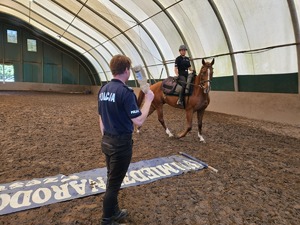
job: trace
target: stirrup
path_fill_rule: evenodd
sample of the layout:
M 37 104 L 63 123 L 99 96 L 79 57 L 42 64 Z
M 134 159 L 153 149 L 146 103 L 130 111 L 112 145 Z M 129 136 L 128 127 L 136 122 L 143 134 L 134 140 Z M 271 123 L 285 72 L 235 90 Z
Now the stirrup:
M 179 99 L 178 98 L 177 105 L 183 105 L 183 102 Z

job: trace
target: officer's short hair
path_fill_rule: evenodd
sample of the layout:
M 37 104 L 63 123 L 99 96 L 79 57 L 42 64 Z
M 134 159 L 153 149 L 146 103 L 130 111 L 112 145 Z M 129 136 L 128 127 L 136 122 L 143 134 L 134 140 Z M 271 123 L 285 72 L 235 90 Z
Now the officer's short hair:
M 130 69 L 131 65 L 131 61 L 130 58 L 124 55 L 119 54 L 114 56 L 113 57 L 110 62 L 110 69 L 113 75 L 122 74 L 127 69 L 125 68 Z

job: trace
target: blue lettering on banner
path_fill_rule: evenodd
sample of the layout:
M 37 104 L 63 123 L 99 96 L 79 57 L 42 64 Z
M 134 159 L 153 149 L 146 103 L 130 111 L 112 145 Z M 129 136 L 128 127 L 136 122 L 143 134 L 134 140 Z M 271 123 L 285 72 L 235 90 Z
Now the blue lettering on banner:
M 100 168 L 92 170 L 81 172 L 67 176 L 61 174 L 51 177 L 29 180 L 31 181 L 20 181 L 4 184 L 0 184 L 0 215 L 2 215 L 55 203 L 105 192 L 106 188 L 106 168 Z M 188 171 L 195 170 L 200 170 L 207 167 L 206 166 L 198 162 L 192 160 L 180 155 L 175 155 L 173 156 L 160 158 L 132 163 L 131 163 L 121 186 L 123 188 L 139 185 L 152 182 L 161 179 L 181 174 Z

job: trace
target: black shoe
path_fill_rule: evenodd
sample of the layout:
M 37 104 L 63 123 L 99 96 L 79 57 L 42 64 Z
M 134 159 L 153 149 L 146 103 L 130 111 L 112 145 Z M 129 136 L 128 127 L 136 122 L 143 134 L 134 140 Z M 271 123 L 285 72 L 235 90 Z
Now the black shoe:
M 128 212 L 127 209 L 122 209 L 120 210 L 114 214 L 113 218 L 115 222 L 116 221 L 119 222 L 128 216 Z
M 115 221 L 113 217 L 109 218 L 102 218 L 101 223 L 101 225 L 119 225 L 119 223 Z

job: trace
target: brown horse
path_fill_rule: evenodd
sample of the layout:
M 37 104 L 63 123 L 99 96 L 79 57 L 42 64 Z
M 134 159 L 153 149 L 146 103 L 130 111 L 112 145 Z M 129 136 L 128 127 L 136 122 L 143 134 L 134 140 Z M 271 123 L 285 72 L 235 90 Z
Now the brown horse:
M 198 75 L 195 77 L 193 85 L 193 91 L 191 95 L 185 97 L 186 124 L 185 129 L 180 133 L 176 136 L 179 138 L 185 137 L 188 132 L 192 130 L 192 125 L 193 113 L 197 111 L 198 125 L 198 136 L 201 142 L 205 142 L 205 141 L 202 135 L 202 121 L 205 109 L 206 109 L 210 102 L 209 93 L 211 86 L 210 82 L 213 76 L 213 69 L 214 59 L 210 62 L 206 62 L 203 58 L 202 63 L 202 67 Z M 181 108 L 177 104 L 178 96 L 164 94 L 161 88 L 162 84 L 162 80 L 149 87 L 154 92 L 154 97 L 148 116 L 152 114 L 155 110 L 157 111 L 158 119 L 161 124 L 164 128 L 169 137 L 172 137 L 173 135 L 169 130 L 165 124 L 163 116 L 163 105 L 166 103 L 172 107 Z M 144 98 L 144 93 L 140 90 L 138 97 L 138 105 L 141 106 Z M 140 132 L 140 127 L 138 127 L 136 132 Z

